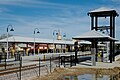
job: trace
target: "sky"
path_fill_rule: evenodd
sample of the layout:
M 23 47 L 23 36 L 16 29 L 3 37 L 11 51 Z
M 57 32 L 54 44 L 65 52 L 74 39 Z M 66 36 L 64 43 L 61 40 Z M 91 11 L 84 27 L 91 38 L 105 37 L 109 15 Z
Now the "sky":
M 118 12 L 118 15 L 120 12 L 120 0 L 0 0 L 0 35 L 7 33 L 6 29 L 10 23 L 14 29 L 14 32 L 9 31 L 10 34 L 14 35 L 30 37 L 33 37 L 35 28 L 38 28 L 40 32 L 40 34 L 35 33 L 36 37 L 43 38 L 48 38 L 48 39 L 52 38 L 52 34 L 54 30 L 60 30 L 61 35 L 64 35 L 62 34 L 66 33 L 66 38 L 71 39 L 72 39 L 72 37 L 82 34 L 91 30 L 90 23 L 90 16 L 87 15 L 88 12 L 96 9 L 101 7 L 105 7 L 109 8 L 114 9 Z M 120 17 L 116 17 L 116 38 L 119 39 L 120 39 Z M 101 24 L 103 20 L 103 24 L 105 20 L 101 19 Z

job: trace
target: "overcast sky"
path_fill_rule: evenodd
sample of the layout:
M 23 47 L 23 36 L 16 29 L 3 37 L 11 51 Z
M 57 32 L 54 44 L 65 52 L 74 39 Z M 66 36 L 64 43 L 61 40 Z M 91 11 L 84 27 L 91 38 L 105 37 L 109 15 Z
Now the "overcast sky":
M 102 7 L 105 7 L 115 9 L 119 14 L 120 12 L 120 0 L 0 0 L 0 34 L 2 34 L 6 33 L 6 29 L 9 23 L 10 24 L 14 27 L 15 32 L 10 32 L 10 34 L 22 36 L 27 36 L 32 37 L 35 28 L 39 28 L 40 30 L 40 34 L 37 34 L 35 35 L 41 38 L 52 38 L 52 34 L 53 30 L 57 30 L 59 29 L 62 35 L 65 33 L 66 33 L 67 38 L 71 39 L 73 37 L 77 35 L 83 34 L 85 32 L 90 31 L 90 16 L 87 15 L 88 12 L 95 9 Z M 116 17 L 116 38 L 120 39 L 120 17 Z

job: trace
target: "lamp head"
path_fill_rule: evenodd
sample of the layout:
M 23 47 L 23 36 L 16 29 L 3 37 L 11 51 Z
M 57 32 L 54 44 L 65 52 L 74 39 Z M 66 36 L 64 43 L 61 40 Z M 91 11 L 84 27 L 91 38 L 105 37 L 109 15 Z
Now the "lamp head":
M 64 34 L 63 37 L 66 37 L 66 34 Z
M 63 37 L 66 37 L 66 33 L 64 33 Z
M 58 33 L 55 34 L 58 35 Z
M 56 32 L 56 35 L 58 35 L 58 32 Z M 54 36 L 54 31 L 53 34 Z
M 10 31 L 14 31 L 13 27 Z
M 37 33 L 40 33 L 38 30 Z

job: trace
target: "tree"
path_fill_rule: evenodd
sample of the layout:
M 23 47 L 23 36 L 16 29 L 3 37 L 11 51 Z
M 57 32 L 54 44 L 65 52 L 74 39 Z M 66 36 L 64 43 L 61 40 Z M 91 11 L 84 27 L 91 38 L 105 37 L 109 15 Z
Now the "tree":
M 6 38 L 7 38 L 7 34 L 3 34 L 0 36 L 0 40 Z M 14 35 L 8 34 L 8 37 L 10 37 Z

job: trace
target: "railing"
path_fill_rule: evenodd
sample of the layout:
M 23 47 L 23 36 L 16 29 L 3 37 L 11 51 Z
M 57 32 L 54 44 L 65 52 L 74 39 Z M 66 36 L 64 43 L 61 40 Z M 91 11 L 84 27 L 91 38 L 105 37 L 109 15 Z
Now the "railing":
M 18 55 L 18 59 L 16 56 L 17 59 L 6 59 L 6 57 L 4 62 L 3 60 L 0 64 L 0 80 L 7 80 L 11 78 L 15 78 L 19 80 L 24 79 L 22 78 L 26 78 L 26 76 L 30 78 L 31 77 L 35 77 L 40 76 L 44 74 L 47 74 L 53 71 L 54 68 L 59 67 L 61 66 L 61 63 L 68 63 L 70 64 L 70 68 L 71 67 L 76 64 L 73 63 L 75 63 L 74 58 L 74 53 L 56 53 L 52 54 L 54 53 L 50 53 L 48 54 L 42 54 L 38 55 L 24 56 Z M 65 57 L 61 57 L 63 56 L 71 56 L 66 58 Z M 63 64 L 62 64 L 65 68 L 66 67 L 66 64 L 65 65 Z M 83 56 L 89 55 L 90 54 L 86 54 Z M 82 55 L 78 56 L 78 59 L 80 56 L 82 56 L 84 55 Z
M 27 73 L 27 76 L 28 74 L 31 74 L 31 73 L 34 74 L 32 76 L 31 75 L 29 77 L 33 77 L 36 76 L 36 77 L 41 75 L 43 75 L 43 72 L 44 74 L 47 74 L 53 71 L 54 68 L 56 68 L 57 65 L 59 65 L 57 64 L 58 63 L 58 61 L 56 62 L 56 64 L 54 63 L 58 59 L 52 58 L 51 57 L 48 59 L 48 58 L 43 58 L 43 59 L 40 59 L 40 58 L 35 58 L 33 56 L 29 56 L 29 58 L 27 58 L 27 57 L 25 58 L 25 57 L 20 57 L 20 60 L 19 61 L 11 61 L 10 62 L 8 61 L 6 62 L 6 68 L 4 68 L 4 65 L 2 66 L 2 63 L 0 64 L 0 80 L 7 80 L 10 79 L 11 76 L 15 76 L 15 74 L 18 80 L 22 80 L 22 78 L 25 78 L 25 76 L 26 74 L 25 73 Z M 30 70 L 32 70 L 31 73 L 30 73 Z M 12 78 L 15 78 L 15 77 L 12 77 Z M 34 73 L 32 73 L 33 71 Z M 30 58 L 30 57 L 32 57 Z M 28 72 L 28 73 L 27 73 Z M 10 76 L 9 76 L 10 75 Z M 9 77 L 8 77 L 9 76 Z

